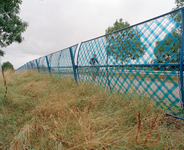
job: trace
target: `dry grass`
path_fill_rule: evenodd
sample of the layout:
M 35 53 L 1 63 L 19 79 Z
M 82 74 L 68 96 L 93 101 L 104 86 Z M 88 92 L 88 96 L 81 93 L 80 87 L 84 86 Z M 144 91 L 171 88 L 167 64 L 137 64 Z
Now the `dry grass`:
M 65 78 L 66 79 L 53 78 L 48 75 L 39 74 L 35 72 L 25 72 L 14 74 L 6 71 L 5 77 L 6 75 L 8 90 L 7 99 L 4 99 L 4 90 L 2 77 L 0 77 L 0 145 L 0 149 L 4 149 L 19 150 L 23 149 L 27 150 L 34 149 L 69 149 L 73 150 L 84 149 L 92 150 L 97 149 L 177 149 L 184 149 L 184 122 L 170 117 L 168 117 L 155 111 L 146 98 L 139 98 L 133 95 L 131 99 L 124 96 L 117 95 L 116 93 L 110 93 L 99 86 L 95 86 L 88 83 L 84 83 L 77 85 L 73 80 Z

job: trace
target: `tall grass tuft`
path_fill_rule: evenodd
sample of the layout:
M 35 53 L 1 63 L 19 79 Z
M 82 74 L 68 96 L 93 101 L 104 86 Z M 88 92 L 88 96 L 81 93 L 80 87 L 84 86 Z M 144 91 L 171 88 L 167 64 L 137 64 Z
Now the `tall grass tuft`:
M 96 149 L 167 149 L 184 149 L 184 122 L 164 115 L 155 111 L 155 110 L 150 103 L 148 98 L 144 97 L 140 98 L 133 94 L 132 98 L 106 91 L 100 86 L 93 85 L 87 82 L 78 84 L 75 83 L 73 79 L 67 78 L 54 77 L 44 74 L 40 74 L 30 71 L 23 72 L 14 74 L 10 72 L 5 73 L 8 89 L 7 98 L 4 100 L 4 95 L 3 78 L 0 76 L 0 149 L 4 149 L 19 150 L 23 149 L 27 150 L 36 149 L 60 149 L 64 150 L 67 149 L 76 150 L 87 149 L 91 150 Z

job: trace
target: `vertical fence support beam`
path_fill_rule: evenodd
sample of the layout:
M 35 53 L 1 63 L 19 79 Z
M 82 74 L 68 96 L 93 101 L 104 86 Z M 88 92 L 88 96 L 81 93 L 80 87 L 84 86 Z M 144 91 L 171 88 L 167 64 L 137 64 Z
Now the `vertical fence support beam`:
M 27 62 L 27 70 L 29 70 L 29 66 Z
M 107 64 L 106 68 L 107 76 L 107 80 L 110 91 L 111 91 L 111 89 L 109 77 L 108 64 L 108 51 L 107 53 L 107 57 L 106 66 Z
M 181 15 L 182 13 L 181 17 L 182 15 L 182 38 L 181 45 L 180 60 L 180 84 L 181 84 L 180 88 L 182 103 L 182 108 L 184 112 L 184 98 L 183 83 L 183 57 L 184 43 L 184 8 L 181 9 Z
M 77 77 L 76 69 L 77 67 L 75 64 L 74 59 L 74 57 L 71 46 L 69 49 L 70 50 L 70 54 L 73 68 L 74 76 L 75 81 L 78 82 Z
M 51 71 L 48 58 L 49 57 L 45 56 L 48 68 L 49 73 L 51 74 Z
M 33 66 L 31 61 L 30 60 L 31 70 L 33 70 Z
M 111 41 L 111 37 L 110 36 L 110 41 L 109 41 L 106 53 L 107 53 L 106 66 L 107 77 L 107 81 L 110 91 L 112 90 L 110 84 L 109 76 L 108 65 L 108 54 L 109 46 Z
M 27 70 L 29 70 L 29 66 L 27 62 L 26 65 Z
M 77 81 L 80 81 L 79 70 L 78 66 L 79 62 L 79 57 L 80 49 L 82 45 L 82 41 L 80 44 L 79 42 L 79 46 L 78 44 L 76 49 L 75 56 L 75 60 L 74 58 L 75 62 L 73 63 L 77 64 L 76 67 L 76 71 Z
M 36 58 L 36 63 L 39 74 L 40 72 L 39 67 L 37 59 Z

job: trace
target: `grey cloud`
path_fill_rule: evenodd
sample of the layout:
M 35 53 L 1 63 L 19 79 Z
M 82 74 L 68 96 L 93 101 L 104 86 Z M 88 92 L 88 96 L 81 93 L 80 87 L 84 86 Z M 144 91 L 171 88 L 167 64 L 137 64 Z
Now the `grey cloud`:
M 20 16 L 22 20 L 27 21 L 29 25 L 26 31 L 23 35 L 25 37 L 25 41 L 20 44 L 13 44 L 9 47 L 2 49 L 6 51 L 6 55 L 2 59 L 2 61 L 11 61 L 15 68 L 17 68 L 29 61 L 45 55 L 50 53 L 56 51 L 60 50 L 75 44 L 79 42 L 87 40 L 105 34 L 105 30 L 108 26 L 112 26 L 116 19 L 123 18 L 124 21 L 128 21 L 130 24 L 134 24 L 156 16 L 160 15 L 169 11 L 174 7 L 174 0 L 154 0 L 150 1 L 146 0 L 23 0 L 23 4 L 21 6 L 21 11 Z

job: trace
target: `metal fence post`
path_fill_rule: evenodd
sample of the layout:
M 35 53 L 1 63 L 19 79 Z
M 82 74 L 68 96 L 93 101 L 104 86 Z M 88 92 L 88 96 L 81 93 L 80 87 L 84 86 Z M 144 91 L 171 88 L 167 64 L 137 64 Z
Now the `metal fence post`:
M 109 76 L 108 65 L 108 58 L 109 60 L 108 56 L 109 58 L 108 54 L 109 46 L 111 41 L 111 37 L 110 36 L 110 40 L 108 44 L 106 53 L 107 53 L 106 65 L 107 79 L 108 84 L 110 91 L 112 90 L 110 84 Z
M 182 38 L 181 45 L 180 60 L 180 81 L 181 87 L 180 88 L 182 103 L 182 108 L 184 112 L 184 98 L 183 83 L 183 57 L 184 43 L 184 8 L 181 9 L 181 15 L 182 13 L 181 17 L 182 15 Z
M 78 82 L 77 77 L 76 68 L 78 67 L 75 65 L 74 58 L 71 46 L 69 49 L 70 50 L 70 54 L 73 68 L 74 76 L 75 81 Z
M 79 55 L 81 47 L 83 42 L 80 42 L 77 47 L 75 54 L 75 64 L 77 64 L 76 67 L 76 71 L 77 81 L 80 81 L 79 70 L 78 63 L 79 65 Z
M 31 70 L 33 70 L 32 60 L 31 62 L 30 60 Z
M 27 62 L 27 70 L 29 70 L 29 64 Z
M 111 89 L 109 77 L 108 64 L 108 51 L 107 54 L 107 59 L 106 63 L 107 67 L 106 66 L 107 77 L 108 85 L 111 92 Z
M 48 68 L 49 73 L 51 74 L 51 71 L 49 63 L 48 58 L 49 57 L 45 56 Z
M 39 67 L 37 59 L 36 58 L 36 63 L 39 74 L 40 72 Z
M 27 70 L 29 70 L 29 66 L 27 62 L 26 67 L 27 65 Z

